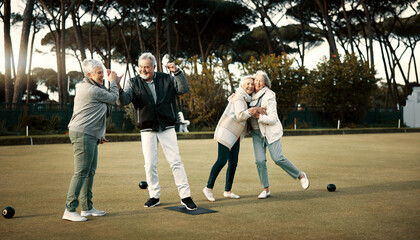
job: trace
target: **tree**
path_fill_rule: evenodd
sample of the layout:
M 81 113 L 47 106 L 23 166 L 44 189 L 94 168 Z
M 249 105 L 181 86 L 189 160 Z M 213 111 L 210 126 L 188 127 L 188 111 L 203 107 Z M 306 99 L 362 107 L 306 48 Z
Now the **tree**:
M 75 90 L 74 95 L 76 95 L 76 84 L 82 81 L 83 79 L 83 74 L 82 72 L 74 71 L 70 71 L 69 73 L 68 71 L 69 83 L 69 93 L 71 90 Z
M 288 52 L 291 53 L 297 52 L 301 61 L 296 63 L 301 67 L 304 67 L 305 52 L 319 45 L 323 42 L 322 33 L 318 28 L 310 27 L 309 25 L 295 24 L 290 24 L 280 28 L 280 32 L 283 37 L 283 41 L 286 43 L 291 43 L 288 45 L 296 45 L 296 48 L 291 48 L 294 50 Z
M 336 43 L 331 23 L 330 16 L 329 18 L 327 7 L 328 7 L 327 2 L 327 0 L 319 0 L 315 0 L 315 2 L 317 5 L 320 11 L 325 22 L 326 28 L 327 29 L 328 41 L 330 48 L 330 55 L 337 56 L 338 56 L 338 49 L 337 51 Z
M 16 79 L 14 87 L 13 99 L 13 103 L 21 103 L 23 94 L 26 86 L 26 65 L 28 48 L 29 36 L 33 15 L 34 4 L 34 0 L 27 0 L 24 12 L 24 18 L 22 26 L 21 43 L 20 41 L 19 55 L 17 71 Z
M 279 41 L 281 52 L 289 53 L 286 50 L 283 42 L 283 38 L 278 29 L 277 25 L 275 24 L 270 16 L 270 12 L 274 12 L 274 15 L 278 17 L 281 12 L 281 4 L 286 1 L 282 0 L 273 0 L 267 1 L 253 0 L 249 1 L 254 5 L 255 9 L 258 13 L 263 26 L 268 47 L 268 51 L 267 54 L 271 54 L 274 53 L 273 48 L 274 42 L 271 41 L 275 38 L 270 37 L 273 30 L 277 38 L 278 43 Z M 269 22 L 270 26 L 265 25 L 267 20 Z
M 58 85 L 56 80 L 57 74 L 58 73 L 54 70 L 49 68 L 34 68 L 32 71 L 32 78 L 36 83 L 36 85 L 39 85 L 44 84 L 47 88 L 47 95 L 48 93 L 49 92 L 57 92 L 58 90 Z
M 314 79 L 311 85 L 311 91 L 316 94 L 312 102 L 319 106 L 322 106 L 327 117 L 333 122 L 339 120 L 343 123 L 348 124 L 356 124 L 360 122 L 369 108 L 373 106 L 371 99 L 373 92 L 376 88 L 378 79 L 374 78 L 376 73 L 374 69 L 370 68 L 369 63 L 359 59 L 353 54 L 344 56 L 342 62 L 331 59 L 325 59 L 318 64 L 316 69 L 310 72 Z
M 13 84 L 11 76 L 12 51 L 12 44 L 10 34 L 10 27 L 11 9 L 10 0 L 4 0 L 4 15 L 1 15 L 4 25 L 4 53 L 5 65 L 4 86 L 5 102 L 10 104 L 13 100 Z
M 5 102 L 5 75 L 0 72 L 0 103 L 3 102 Z
M 196 71 L 198 63 L 198 57 L 197 56 L 190 58 L 188 62 L 192 64 L 192 68 L 187 65 L 182 65 L 182 69 L 188 69 L 191 74 L 186 74 L 189 81 L 190 89 L 189 94 L 181 95 L 180 99 L 182 103 L 187 105 L 188 107 L 184 109 L 185 114 L 190 120 L 193 127 L 204 128 L 213 128 L 217 123 L 224 110 L 224 108 L 227 104 L 227 91 L 223 88 L 223 84 L 217 82 L 213 70 L 215 66 L 213 61 L 209 61 L 207 64 L 208 68 L 204 69 L 200 74 Z
M 232 41 L 241 35 L 249 31 L 248 25 L 254 22 L 255 17 L 251 11 L 241 4 L 233 2 L 217 0 L 217 1 L 208 0 L 202 1 L 196 1 L 190 0 L 190 8 L 174 16 L 174 21 L 178 22 L 174 31 L 179 32 L 179 38 L 181 41 L 178 48 L 181 49 L 181 56 L 190 56 L 199 55 L 202 64 L 205 64 L 208 57 L 215 53 L 219 58 L 225 55 L 230 54 Z M 178 0 L 178 6 L 182 4 Z M 193 21 L 193 27 L 190 26 Z
M 68 103 L 68 94 L 66 72 L 66 48 L 65 44 L 66 38 L 66 20 L 76 4 L 77 0 L 70 0 L 71 2 L 67 0 L 53 1 L 55 0 L 38 0 L 39 4 L 41 4 L 42 8 L 41 10 L 50 32 L 54 32 L 54 40 L 57 62 L 57 76 L 59 99 L 59 103 Z

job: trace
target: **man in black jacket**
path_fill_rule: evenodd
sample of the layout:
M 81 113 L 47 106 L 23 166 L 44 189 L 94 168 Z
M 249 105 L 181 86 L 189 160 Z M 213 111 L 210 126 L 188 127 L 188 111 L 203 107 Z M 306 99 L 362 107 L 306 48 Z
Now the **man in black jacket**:
M 174 127 L 177 120 L 176 100 L 175 96 L 189 92 L 189 84 L 183 72 L 173 63 L 168 63 L 167 67 L 174 75 L 174 77 L 168 74 L 154 71 L 156 67 L 156 58 L 150 53 L 143 53 L 139 58 L 139 75 L 129 80 L 124 90 L 120 90 L 119 100 L 116 102 L 120 105 L 126 105 L 132 102 L 135 108 L 135 116 L 136 124 L 140 129 L 143 154 L 145 162 L 145 169 L 150 199 L 145 203 L 144 207 L 153 207 L 160 204 L 160 190 L 159 179 L 157 171 L 158 157 L 158 143 L 160 143 L 164 152 L 166 158 L 172 170 L 182 204 L 189 210 L 194 210 L 197 208 L 191 197 L 191 193 L 183 163 L 182 163 L 177 142 L 176 132 Z

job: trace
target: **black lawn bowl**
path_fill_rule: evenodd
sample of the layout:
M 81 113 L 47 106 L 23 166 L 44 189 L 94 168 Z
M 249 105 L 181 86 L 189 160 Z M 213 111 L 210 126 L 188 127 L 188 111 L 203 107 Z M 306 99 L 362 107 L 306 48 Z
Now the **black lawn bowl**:
M 336 190 L 336 186 L 333 184 L 328 184 L 327 186 L 327 190 L 330 192 L 334 192 Z
M 15 215 L 15 211 L 13 207 L 9 206 L 5 208 L 2 211 L 2 213 L 3 217 L 7 218 L 11 218 Z
M 148 186 L 147 182 L 145 181 L 140 181 L 139 183 L 139 187 L 142 189 L 146 189 Z

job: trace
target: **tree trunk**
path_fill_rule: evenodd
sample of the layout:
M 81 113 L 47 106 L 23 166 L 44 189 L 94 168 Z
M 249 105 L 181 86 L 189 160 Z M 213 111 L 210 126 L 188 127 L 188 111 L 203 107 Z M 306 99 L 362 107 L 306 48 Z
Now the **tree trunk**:
M 267 19 L 268 20 L 278 39 L 279 39 L 282 52 L 285 52 L 285 49 L 283 39 L 277 27 L 268 15 L 267 13 L 261 6 L 258 2 L 254 1 L 251 2 L 255 5 L 257 11 L 260 15 L 261 16 L 261 20 L 265 27 L 264 20 L 265 19 Z M 270 42 L 270 45 L 272 45 L 271 40 L 271 36 L 269 35 L 267 36 Z M 273 53 L 271 50 L 270 54 Z
M 12 49 L 12 45 L 10 35 L 10 25 L 11 9 L 10 0 L 4 0 L 4 46 L 5 52 L 4 50 L 5 68 L 5 102 L 7 103 L 11 103 L 13 98 L 13 87 L 11 75 L 11 69 Z
M 34 20 L 34 30 L 31 41 L 31 45 L 29 55 L 30 53 L 29 62 L 27 78 L 27 85 L 26 83 L 27 90 L 26 103 L 29 103 L 30 95 L 30 81 L 31 71 L 32 63 L 33 49 L 34 45 L 35 35 L 37 31 L 36 30 L 36 23 Z
M 157 20 L 156 19 L 155 32 L 155 49 L 156 47 L 155 53 L 157 69 L 157 71 L 161 72 L 162 70 L 161 58 L 160 49 L 160 33 L 159 35 L 160 26 L 162 22 L 162 17 L 159 11 L 156 16 Z
M 82 61 L 86 59 L 86 55 L 85 48 L 83 40 L 82 32 L 80 24 L 80 19 L 77 17 L 76 12 L 77 11 L 71 11 L 72 17 L 73 26 L 74 30 L 74 33 L 77 45 L 81 54 L 81 59 Z
M 264 34 L 267 44 L 268 50 L 267 54 L 271 54 L 274 53 L 273 46 L 272 48 L 271 36 L 270 32 L 267 27 L 264 21 L 264 18 L 261 18 L 261 22 L 263 23 L 263 27 L 265 34 L 265 36 Z
M 26 78 L 25 77 L 26 66 L 29 37 L 30 30 L 33 16 L 34 0 L 28 0 L 24 12 L 24 17 L 22 27 L 22 31 L 19 51 L 19 55 L 17 73 L 14 89 L 13 99 L 13 103 L 20 103 L 22 100 L 23 93 L 25 89 Z
M 327 28 L 328 40 L 330 48 L 330 54 L 332 54 L 336 56 L 338 56 L 338 52 L 335 41 L 334 35 L 332 29 L 331 22 L 328 15 L 327 9 L 327 5 L 326 0 L 323 1 L 323 5 L 321 2 L 321 0 L 315 0 L 316 3 L 325 21 Z
M 93 59 L 93 55 L 94 51 L 93 46 L 93 34 L 92 32 L 94 23 L 93 19 L 95 6 L 96 6 L 96 0 L 93 0 L 91 12 L 91 20 L 89 26 L 89 49 L 90 51 L 91 59 Z
M 167 42 L 168 56 L 170 62 L 172 59 L 172 54 L 171 37 L 171 13 L 170 0 L 167 0 L 166 3 L 166 16 L 167 34 Z
M 369 46 L 370 47 L 369 52 L 370 58 L 369 56 L 370 62 L 370 67 L 373 68 L 374 68 L 374 62 L 373 43 L 373 37 L 372 22 L 371 15 L 367 7 L 366 2 L 365 0 L 361 0 L 361 3 L 363 7 L 366 18 L 366 20 L 368 27 Z
M 382 61 L 383 61 L 385 74 L 388 88 L 388 91 L 386 99 L 386 107 L 388 107 L 388 101 L 389 103 L 388 97 L 390 94 L 392 102 L 394 103 L 393 106 L 397 105 L 396 104 L 395 98 L 392 89 L 392 85 L 391 80 L 389 76 L 387 65 L 385 57 L 385 53 L 383 47 L 383 45 L 381 41 L 379 41 L 381 51 Z
M 65 22 L 68 15 L 66 13 L 65 4 L 64 0 L 62 0 L 61 3 L 61 30 L 60 35 L 61 33 L 60 42 L 60 57 L 61 61 L 60 62 L 61 72 L 59 81 L 61 82 L 61 89 L 59 89 L 59 93 L 60 97 L 59 102 L 65 105 L 68 101 L 67 76 L 66 78 L 66 54 L 65 37 L 66 33 Z M 72 9 L 68 9 L 69 12 Z
M 139 44 L 141 53 L 145 52 L 145 46 L 142 38 L 142 34 L 141 32 L 139 19 L 138 14 L 138 10 L 137 6 L 133 0 L 133 2 L 135 11 L 136 25 L 136 29 L 138 37 Z
M 341 5 L 343 10 L 343 14 L 346 22 L 347 32 L 351 49 L 351 52 L 354 53 L 353 40 L 351 26 L 351 24 L 348 18 L 346 8 L 345 10 L 345 5 L 344 0 L 341 0 Z

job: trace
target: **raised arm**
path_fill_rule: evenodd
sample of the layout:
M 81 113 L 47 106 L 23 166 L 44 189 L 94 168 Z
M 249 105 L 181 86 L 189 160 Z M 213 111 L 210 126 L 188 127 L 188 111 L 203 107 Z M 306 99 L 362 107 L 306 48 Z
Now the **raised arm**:
M 170 62 L 171 63 L 168 63 L 166 67 L 167 67 L 169 71 L 170 71 L 174 74 L 175 88 L 177 95 L 188 93 L 190 88 L 189 89 L 189 84 L 187 79 L 185 76 L 185 75 L 181 69 L 177 67 L 174 63 Z
M 114 104 L 117 100 L 119 95 L 118 91 L 118 87 L 119 81 L 121 77 L 118 77 L 116 73 L 114 71 L 108 70 L 108 80 L 110 83 L 110 91 L 108 92 L 107 90 L 100 88 L 91 88 L 93 89 L 90 91 L 94 91 L 94 96 L 96 100 L 110 104 Z
M 117 101 L 117 104 L 121 106 L 129 105 L 128 104 L 132 102 L 133 96 L 133 88 L 131 80 L 128 80 L 126 85 L 124 88 L 119 90 L 119 97 Z

